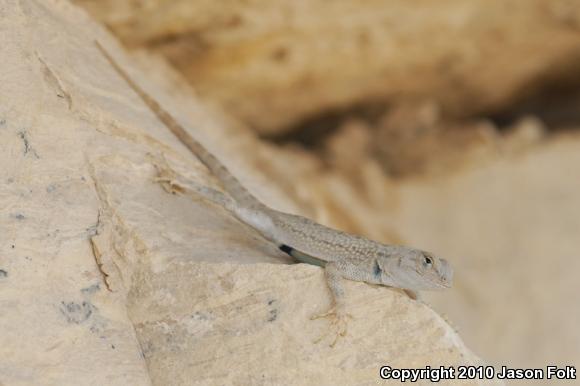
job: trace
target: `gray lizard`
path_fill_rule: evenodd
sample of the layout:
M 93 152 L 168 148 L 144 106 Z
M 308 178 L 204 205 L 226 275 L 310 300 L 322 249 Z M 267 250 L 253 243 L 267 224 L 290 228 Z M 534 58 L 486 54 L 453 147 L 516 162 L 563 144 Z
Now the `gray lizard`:
M 330 310 L 312 318 L 329 317 L 338 332 L 332 346 L 338 337 L 346 334 L 347 318 L 350 317 L 344 308 L 344 279 L 404 289 L 412 297 L 417 298 L 416 291 L 442 289 L 451 287 L 453 274 L 452 266 L 444 259 L 439 258 L 428 252 L 405 246 L 387 245 L 369 239 L 330 228 L 317 223 L 307 218 L 278 211 L 263 204 L 242 185 L 215 156 L 210 153 L 197 141 L 154 99 L 135 83 L 102 46 L 97 41 L 97 46 L 112 66 L 119 74 L 142 99 L 164 125 L 173 132 L 185 146 L 189 148 L 220 181 L 228 195 L 211 188 L 193 185 L 193 190 L 230 211 L 239 220 L 255 229 L 267 239 L 276 244 L 283 252 L 287 253 L 299 261 L 324 267 L 327 284 L 332 294 L 333 304 Z

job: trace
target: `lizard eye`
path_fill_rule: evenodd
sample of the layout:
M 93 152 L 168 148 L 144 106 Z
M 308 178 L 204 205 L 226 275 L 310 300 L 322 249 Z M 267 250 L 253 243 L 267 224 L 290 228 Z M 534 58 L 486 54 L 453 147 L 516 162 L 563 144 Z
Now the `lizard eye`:
M 432 266 L 433 262 L 432 258 L 428 256 L 424 256 L 424 260 L 423 264 L 428 267 Z

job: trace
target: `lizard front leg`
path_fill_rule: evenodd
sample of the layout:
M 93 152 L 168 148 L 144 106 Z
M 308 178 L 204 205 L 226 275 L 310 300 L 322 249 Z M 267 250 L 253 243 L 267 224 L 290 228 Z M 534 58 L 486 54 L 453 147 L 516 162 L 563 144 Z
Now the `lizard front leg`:
M 355 265 L 344 260 L 328 262 L 325 267 L 325 273 L 327 284 L 331 292 L 332 298 L 332 305 L 329 311 L 311 317 L 312 320 L 322 318 L 327 318 L 331 319 L 331 327 L 336 333 L 330 346 L 334 347 L 339 338 L 345 336 L 347 332 L 348 319 L 353 317 L 345 310 L 345 293 L 343 283 L 345 278 L 348 279 L 357 280 Z M 315 342 L 318 342 L 326 336 L 325 334 Z

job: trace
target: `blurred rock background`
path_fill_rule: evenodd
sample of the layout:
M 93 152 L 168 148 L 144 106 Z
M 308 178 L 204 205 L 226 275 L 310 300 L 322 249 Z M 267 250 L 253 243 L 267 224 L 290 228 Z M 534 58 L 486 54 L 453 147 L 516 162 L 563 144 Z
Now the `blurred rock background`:
M 580 361 L 580 279 L 580 135 L 580 3 L 571 0 L 441 1 L 298 1 L 280 0 L 178 1 L 144 0 L 130 2 L 75 0 L 111 29 L 129 49 L 147 51 L 164 57 L 187 78 L 201 98 L 219 107 L 264 140 L 263 150 L 253 153 L 255 167 L 302 206 L 305 213 L 321 222 L 388 242 L 409 243 L 448 257 L 456 267 L 456 287 L 449 293 L 429 295 L 429 300 L 456 325 L 469 347 L 493 364 L 515 366 L 577 365 Z

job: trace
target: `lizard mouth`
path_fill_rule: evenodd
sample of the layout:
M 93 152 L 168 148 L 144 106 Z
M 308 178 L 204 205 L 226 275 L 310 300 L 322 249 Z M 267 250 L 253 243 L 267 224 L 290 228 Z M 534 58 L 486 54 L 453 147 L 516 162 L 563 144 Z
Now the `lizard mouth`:
M 452 281 L 446 278 L 441 278 L 440 283 L 439 281 L 439 286 L 442 288 L 451 288 L 452 286 Z

